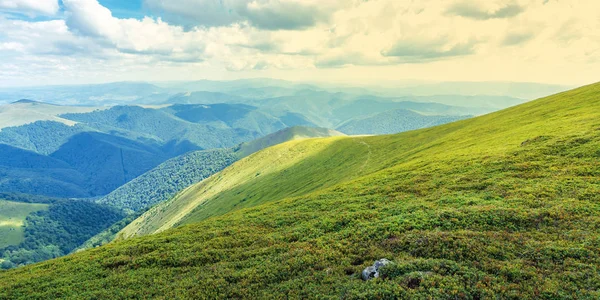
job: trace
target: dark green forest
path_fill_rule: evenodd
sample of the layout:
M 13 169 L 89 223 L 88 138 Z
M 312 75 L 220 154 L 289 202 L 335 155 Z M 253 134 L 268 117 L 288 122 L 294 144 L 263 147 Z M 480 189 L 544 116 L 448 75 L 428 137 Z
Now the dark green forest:
M 108 205 L 133 212 L 141 211 L 163 201 L 170 199 L 178 192 L 194 183 L 198 182 L 219 171 L 233 163 L 238 158 L 232 150 L 227 148 L 225 149 L 219 149 L 191 152 L 169 160 L 148 172 L 117 189 L 113 192 L 97 201 L 99 203 Z

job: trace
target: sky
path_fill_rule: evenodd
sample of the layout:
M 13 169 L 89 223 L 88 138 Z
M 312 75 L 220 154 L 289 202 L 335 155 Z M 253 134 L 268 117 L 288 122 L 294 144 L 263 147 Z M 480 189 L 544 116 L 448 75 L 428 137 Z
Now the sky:
M 319 81 L 369 84 L 410 80 L 429 81 L 513 81 L 581 85 L 600 81 L 600 0 L 255 0 L 0 0 L 0 86 L 95 83 L 121 81 L 161 81 L 206 79 L 221 80 L 262 77 L 301 81 Z

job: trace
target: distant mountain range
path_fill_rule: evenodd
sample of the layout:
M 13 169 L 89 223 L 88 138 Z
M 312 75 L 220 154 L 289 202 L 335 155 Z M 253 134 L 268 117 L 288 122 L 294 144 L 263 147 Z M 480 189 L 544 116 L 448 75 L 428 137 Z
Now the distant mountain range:
M 300 123 L 312 125 L 301 118 L 282 120 L 250 106 L 237 104 L 195 105 L 176 105 L 164 107 L 146 108 L 138 106 L 117 106 L 109 108 L 91 108 L 51 105 L 33 101 L 20 101 L 0 107 L 0 120 L 4 121 L 0 133 L 0 145 L 4 150 L 0 155 L 0 191 L 39 194 L 50 196 L 79 198 L 105 195 L 170 158 L 195 150 L 230 147 Z M 5 120 L 21 120 L 20 124 Z
M 240 98 L 235 103 L 245 103 L 244 99 L 265 99 L 294 96 L 309 91 L 356 96 L 370 95 L 385 98 L 398 99 L 405 98 L 399 101 L 432 102 L 462 106 L 479 107 L 487 107 L 481 97 L 495 97 L 493 108 L 502 108 L 497 105 L 507 99 L 531 100 L 571 88 L 570 86 L 530 83 L 490 82 L 464 82 L 418 83 L 367 85 L 361 86 L 353 85 L 313 83 L 300 83 L 271 79 L 244 79 L 229 81 L 215 81 L 207 80 L 184 82 L 159 82 L 155 83 L 137 82 L 123 82 L 89 85 L 0 88 L 0 103 L 8 103 L 20 99 L 32 99 L 43 102 L 66 105 L 83 105 L 100 106 L 111 105 L 156 104 L 168 102 L 192 92 L 204 93 L 205 103 L 231 103 L 232 98 Z M 472 97 L 470 105 L 454 102 L 457 97 Z

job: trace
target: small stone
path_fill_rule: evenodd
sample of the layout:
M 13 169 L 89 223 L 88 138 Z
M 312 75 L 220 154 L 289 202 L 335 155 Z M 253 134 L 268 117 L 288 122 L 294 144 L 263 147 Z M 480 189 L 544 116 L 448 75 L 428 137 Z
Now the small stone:
M 378 275 L 378 273 L 374 266 L 368 266 L 370 267 L 365 268 L 362 273 L 362 279 L 366 281 L 367 280 L 371 280 L 369 279 L 375 278 L 376 275 Z
M 382 267 L 387 265 L 391 263 L 392 262 L 384 258 L 379 260 L 374 263 L 374 267 L 378 270 Z
M 374 278 L 378 278 L 380 274 L 379 272 L 380 268 L 381 268 L 391 263 L 392 262 L 384 258 L 379 260 L 375 262 L 373 266 L 370 266 L 364 269 L 362 273 L 362 279 L 366 281 Z

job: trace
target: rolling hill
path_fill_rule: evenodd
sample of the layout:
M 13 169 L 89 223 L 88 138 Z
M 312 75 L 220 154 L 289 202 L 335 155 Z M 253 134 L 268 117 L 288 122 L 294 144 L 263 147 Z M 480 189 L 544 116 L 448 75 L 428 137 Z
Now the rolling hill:
M 63 106 L 44 103 L 25 99 L 23 99 L 12 103 L 4 105 L 0 105 L 0 114 L 3 118 L 0 118 L 0 130 L 7 127 L 19 126 L 39 121 L 53 121 L 73 126 L 76 122 L 59 117 L 59 115 L 67 113 L 84 113 L 105 108 L 99 107 L 69 106 Z
M 385 98 L 367 95 L 356 96 L 344 93 L 331 93 L 323 91 L 303 90 L 292 96 L 255 100 L 249 103 L 276 117 L 289 112 L 300 114 L 312 123 L 325 128 L 335 128 L 352 119 L 363 117 L 392 110 L 407 109 L 429 115 L 478 115 L 497 110 L 483 107 L 461 107 L 431 102 L 420 102 L 412 97 L 400 98 Z
M 224 93 L 212 92 L 197 90 L 199 91 L 180 93 L 174 95 L 167 100 L 166 103 L 173 104 L 198 104 L 205 105 L 209 104 L 232 103 L 247 103 L 249 99 L 242 97 L 237 96 Z
M 301 117 L 301 122 L 294 124 L 287 124 L 288 126 L 301 125 L 314 125 L 330 128 L 335 127 L 354 118 L 364 118 L 374 114 L 401 109 L 412 110 L 427 115 L 443 115 L 448 116 L 479 115 L 524 102 L 526 100 L 509 97 L 493 96 L 484 96 L 443 95 L 418 97 L 416 96 L 382 97 L 366 94 L 356 95 L 349 93 L 337 92 L 333 93 L 323 90 L 306 88 L 304 89 L 296 89 L 280 96 L 276 95 L 269 97 L 239 97 L 222 93 L 202 92 L 185 93 L 174 96 L 166 103 L 190 104 L 197 103 L 199 107 L 219 103 L 237 104 L 240 108 L 245 105 L 258 107 L 260 111 L 277 117 L 281 119 L 287 114 L 294 114 Z M 202 115 L 202 112 L 185 111 L 186 115 L 197 116 Z M 254 88 L 252 94 L 261 88 Z M 450 103 L 459 103 L 462 105 L 458 106 Z M 235 94 L 239 90 L 229 91 Z
M 203 104 L 199 105 L 172 105 L 162 110 L 168 111 L 177 117 L 193 123 L 210 125 L 215 128 L 235 128 L 242 129 L 258 133 L 262 136 L 272 133 L 276 131 L 296 124 L 286 124 L 279 119 L 266 113 L 259 111 L 256 107 L 240 104 L 214 104 L 210 105 Z
M 594 84 L 487 115 L 440 126 L 393 135 L 368 137 L 339 137 L 293 141 L 257 152 L 181 193 L 164 212 L 164 219 L 144 216 L 137 220 L 158 234 L 129 239 L 48 262 L 0 273 L 0 298 L 37 298 L 60 297 L 95 298 L 135 297 L 242 298 L 544 298 L 600 298 L 600 249 L 598 229 L 600 218 L 600 177 L 598 161 L 600 144 L 600 84 Z M 360 271 L 384 256 L 394 262 L 382 270 L 382 278 L 364 282 L 359 278 Z
M 177 146 L 183 144 L 185 151 L 179 151 L 179 155 L 191 150 L 206 149 L 232 146 L 244 141 L 248 141 L 261 136 L 261 134 L 250 129 L 235 127 L 220 128 L 193 122 L 181 118 L 171 113 L 170 109 L 161 109 L 145 108 L 137 106 L 116 106 L 107 110 L 81 114 L 67 114 L 61 115 L 62 118 L 83 123 L 92 128 L 99 131 L 136 139 L 148 139 L 160 144 Z M 283 128 L 283 123 L 277 130 Z M 190 149 L 194 145 L 197 149 Z

